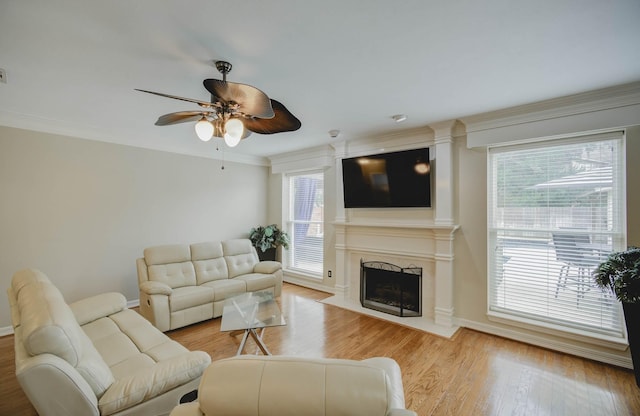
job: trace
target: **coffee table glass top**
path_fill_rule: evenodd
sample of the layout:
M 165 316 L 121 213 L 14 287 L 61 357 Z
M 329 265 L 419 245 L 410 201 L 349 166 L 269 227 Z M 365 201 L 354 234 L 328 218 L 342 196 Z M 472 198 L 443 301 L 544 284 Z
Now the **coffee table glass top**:
M 256 292 L 250 292 L 229 298 L 225 302 L 223 309 L 222 320 L 220 330 L 223 332 L 228 331 L 245 330 L 286 325 L 286 322 L 279 308 L 270 291 L 260 291 Z

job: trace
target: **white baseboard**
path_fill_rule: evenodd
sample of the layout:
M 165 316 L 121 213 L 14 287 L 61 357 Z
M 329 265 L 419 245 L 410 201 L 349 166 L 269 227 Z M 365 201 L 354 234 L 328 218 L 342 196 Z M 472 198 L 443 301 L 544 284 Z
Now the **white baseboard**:
M 284 282 L 285 282 L 312 289 L 331 294 L 335 294 L 335 289 L 332 287 L 326 286 L 319 280 L 316 282 L 308 278 L 302 278 L 288 274 L 283 277 Z
M 499 327 L 493 325 L 462 319 L 455 320 L 460 326 L 486 333 L 514 340 L 568 354 L 625 368 L 632 369 L 633 365 L 630 356 L 626 357 L 602 351 L 592 349 L 587 346 L 580 346 L 525 332 Z

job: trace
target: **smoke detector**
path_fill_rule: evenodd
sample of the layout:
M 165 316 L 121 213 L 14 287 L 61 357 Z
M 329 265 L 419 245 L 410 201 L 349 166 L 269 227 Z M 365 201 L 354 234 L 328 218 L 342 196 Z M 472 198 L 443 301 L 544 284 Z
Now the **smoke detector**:
M 399 123 L 405 121 L 407 118 L 408 117 L 404 114 L 396 114 L 391 117 L 396 121 L 394 122 Z
M 333 129 L 328 132 L 331 138 L 336 138 L 340 134 L 340 130 L 336 129 Z

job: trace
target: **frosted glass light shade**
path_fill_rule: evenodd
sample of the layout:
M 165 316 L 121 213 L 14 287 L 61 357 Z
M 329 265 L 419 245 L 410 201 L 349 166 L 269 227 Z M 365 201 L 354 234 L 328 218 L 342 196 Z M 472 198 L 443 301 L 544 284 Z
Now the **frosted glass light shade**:
M 195 130 L 197 135 L 199 139 L 205 142 L 209 141 L 212 137 L 214 132 L 214 127 L 211 122 L 210 122 L 204 117 L 195 124 Z
M 225 142 L 229 147 L 233 147 L 237 146 L 242 138 L 243 133 L 244 129 L 243 123 L 239 119 L 235 118 L 230 118 L 225 124 L 225 131 L 224 138 Z

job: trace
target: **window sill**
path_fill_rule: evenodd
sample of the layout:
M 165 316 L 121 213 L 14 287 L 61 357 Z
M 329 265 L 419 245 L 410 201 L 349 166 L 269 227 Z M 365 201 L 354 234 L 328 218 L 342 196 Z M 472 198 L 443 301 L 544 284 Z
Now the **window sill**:
M 567 339 L 619 351 L 625 351 L 628 347 L 626 336 L 620 337 L 592 332 L 575 328 L 571 328 L 508 314 L 492 311 L 487 312 L 488 319 L 493 322 L 504 324 Z

